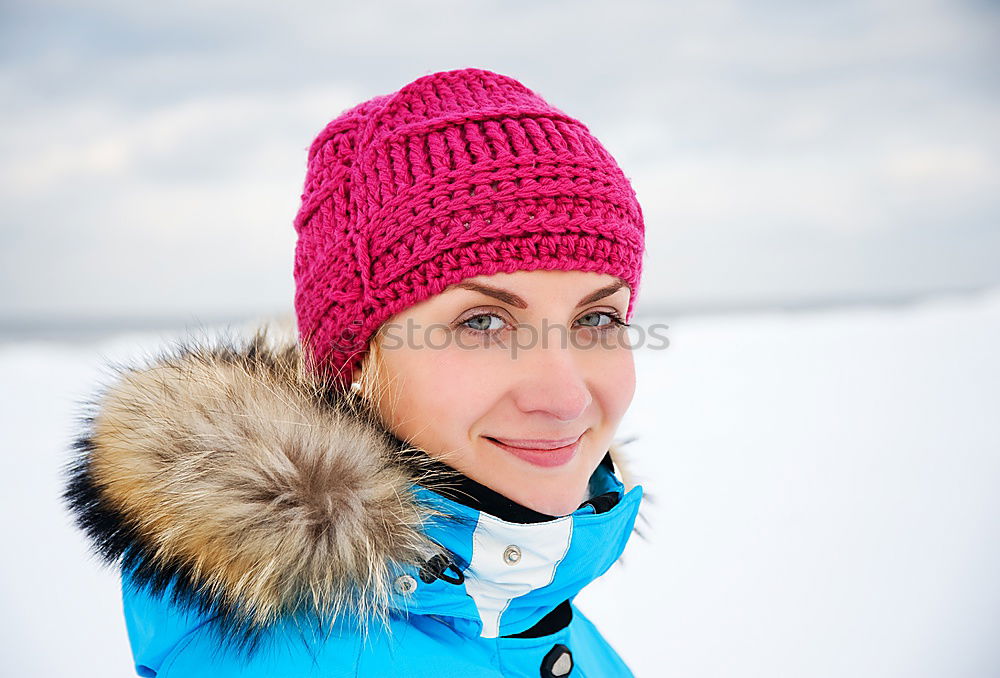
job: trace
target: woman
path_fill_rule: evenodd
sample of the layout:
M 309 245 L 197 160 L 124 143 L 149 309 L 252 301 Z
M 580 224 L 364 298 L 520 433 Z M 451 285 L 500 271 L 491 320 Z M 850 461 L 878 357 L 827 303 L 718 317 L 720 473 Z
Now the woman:
M 641 211 L 627 178 L 587 128 L 511 78 L 478 69 L 434 73 L 348 110 L 324 128 L 311 147 L 301 210 L 296 218 L 295 301 L 298 337 L 283 340 L 262 328 L 251 339 L 176 346 L 141 367 L 124 368 L 95 404 L 64 496 L 101 554 L 121 567 L 125 615 L 137 671 L 142 676 L 629 676 L 626 664 L 571 602 L 579 591 L 618 560 L 634 527 L 642 492 L 615 476 L 620 459 L 611 439 L 634 393 L 634 366 L 625 331 L 638 291 L 644 240 Z

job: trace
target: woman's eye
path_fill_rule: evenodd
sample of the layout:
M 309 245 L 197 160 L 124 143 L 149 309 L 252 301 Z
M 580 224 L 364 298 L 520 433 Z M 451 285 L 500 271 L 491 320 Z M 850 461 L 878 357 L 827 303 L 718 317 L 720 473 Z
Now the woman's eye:
M 502 329 L 504 325 L 503 319 L 496 315 L 492 314 L 481 314 L 470 318 L 462 322 L 461 325 L 470 329 L 478 331 L 493 332 Z
M 581 320 L 585 326 L 596 327 L 604 327 L 622 324 L 617 315 L 612 313 L 595 311 L 596 312 L 591 312 L 581 317 Z M 606 322 L 599 322 L 602 316 L 609 320 Z M 589 324 L 588 319 L 595 324 Z

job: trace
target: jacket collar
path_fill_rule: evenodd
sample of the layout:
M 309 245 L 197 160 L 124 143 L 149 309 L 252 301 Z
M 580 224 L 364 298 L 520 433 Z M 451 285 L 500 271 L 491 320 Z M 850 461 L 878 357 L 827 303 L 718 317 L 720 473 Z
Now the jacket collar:
M 505 521 L 447 498 L 444 488 L 456 479 L 455 473 L 425 462 L 382 426 L 377 416 L 353 395 L 317 381 L 306 372 L 296 337 L 264 325 L 250 336 L 204 341 L 188 337 L 139 365 L 112 365 L 114 377 L 89 404 L 67 473 L 64 498 L 98 553 L 138 585 L 160 594 L 169 588 L 175 603 L 211 616 L 221 639 L 240 647 L 253 647 L 262 632 L 282 618 L 300 615 L 326 622 L 349 614 L 365 624 L 400 609 L 454 611 L 454 616 L 502 633 L 540 615 L 521 606 L 548 603 L 543 591 L 568 598 L 618 556 L 632 527 L 641 492 L 638 487 L 612 510 L 597 516 L 588 505 L 568 516 L 525 526 Z M 412 574 L 436 556 L 461 559 L 470 573 L 463 588 L 474 600 L 497 595 L 485 583 L 541 563 L 574 562 L 545 586 L 520 582 L 533 595 L 517 597 L 496 622 L 483 622 L 456 593 L 459 587 L 438 579 L 410 600 L 401 600 L 396 587 L 401 572 Z M 575 549 L 594 547 L 591 539 L 563 538 L 563 556 L 539 550 L 551 537 L 547 529 L 616 536 L 598 564 L 587 572 Z M 495 562 L 479 562 L 478 539 L 510 539 L 524 533 L 523 567 L 494 570 Z M 452 593 L 434 604 L 422 592 L 449 586 Z M 613 474 L 600 475 L 608 490 L 626 488 Z M 620 470 L 621 454 L 614 447 L 609 451 Z
M 439 494 L 467 507 L 484 512 L 508 522 L 526 524 L 550 521 L 559 517 L 539 512 L 518 503 L 463 474 L 457 472 L 441 462 L 426 457 L 424 451 L 408 449 L 402 441 L 397 441 L 402 453 L 424 457 L 420 462 L 425 468 L 434 469 L 443 480 L 435 485 L 435 491 Z M 609 451 L 601 462 L 608 474 L 594 473 L 590 483 L 589 502 L 600 495 L 608 493 L 594 508 L 599 513 L 611 508 L 620 498 L 618 491 L 608 491 L 607 483 L 602 480 L 609 474 L 614 475 L 614 461 Z
M 441 578 L 422 577 L 420 568 L 400 567 L 395 580 L 406 585 L 396 586 L 391 606 L 402 613 L 432 615 L 443 618 L 462 634 L 492 638 L 526 631 L 564 600 L 572 600 L 585 586 L 609 569 L 620 557 L 633 530 L 642 495 L 641 486 L 628 491 L 606 464 L 600 465 L 591 479 L 592 494 L 612 498 L 610 502 L 586 502 L 570 515 L 526 522 L 512 522 L 444 496 L 441 492 L 417 487 L 416 498 L 437 510 L 438 516 L 429 521 L 426 534 L 447 550 L 456 572 L 462 572 L 463 582 Z

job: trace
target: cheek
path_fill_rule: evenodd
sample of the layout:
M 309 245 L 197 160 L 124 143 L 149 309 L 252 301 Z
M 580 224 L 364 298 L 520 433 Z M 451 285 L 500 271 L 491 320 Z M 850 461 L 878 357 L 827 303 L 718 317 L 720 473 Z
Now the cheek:
M 480 351 L 458 349 L 453 346 L 447 348 L 427 351 L 420 369 L 421 391 L 431 404 L 441 424 L 453 427 L 457 425 L 466 431 L 487 412 L 505 387 L 500 376 L 508 372 L 502 365 L 495 365 Z
M 497 384 L 487 376 L 490 371 L 474 361 L 471 351 L 426 348 L 403 351 L 387 359 L 387 366 L 393 376 L 394 387 L 389 397 L 396 402 L 395 412 L 389 417 L 399 433 L 430 451 L 445 449 L 454 449 L 467 444 L 469 431 L 489 407 L 491 391 Z
M 636 379 L 634 357 L 631 350 L 623 348 L 605 353 L 599 358 L 600 363 L 594 371 L 595 376 L 593 383 L 596 392 L 601 394 L 601 398 L 606 417 L 616 425 L 624 415 L 631 404 L 635 393 Z

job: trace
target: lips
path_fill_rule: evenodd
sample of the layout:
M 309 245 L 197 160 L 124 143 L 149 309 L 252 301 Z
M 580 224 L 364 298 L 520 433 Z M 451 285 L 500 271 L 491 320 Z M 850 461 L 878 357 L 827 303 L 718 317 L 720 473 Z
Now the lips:
M 576 454 L 580 446 L 583 433 L 576 438 L 564 439 L 570 442 L 558 447 L 533 448 L 509 445 L 501 439 L 486 437 L 492 444 L 518 458 L 540 467 L 554 467 L 561 466 L 569 462 Z M 537 445 L 542 444 L 550 446 L 562 442 L 550 440 L 541 441 L 537 440 L 529 441 L 519 440 L 521 445 L 533 444 Z
M 530 450 L 536 450 L 540 451 L 553 450 L 571 445 L 579 439 L 582 434 L 576 436 L 562 439 L 510 439 L 494 437 L 487 437 L 490 439 L 501 443 L 507 446 Z

